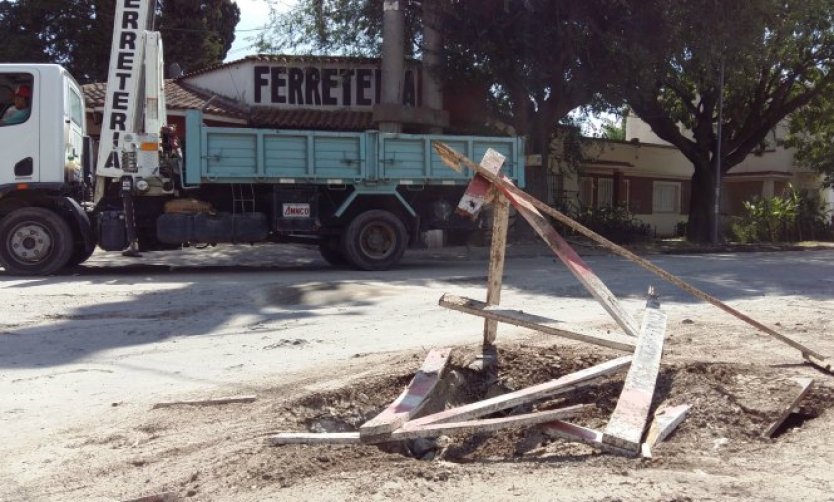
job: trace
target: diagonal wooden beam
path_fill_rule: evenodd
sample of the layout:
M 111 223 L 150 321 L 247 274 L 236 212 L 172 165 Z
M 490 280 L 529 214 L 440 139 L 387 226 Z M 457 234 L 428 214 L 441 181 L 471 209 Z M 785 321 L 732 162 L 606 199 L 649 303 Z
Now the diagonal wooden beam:
M 407 423 L 407 427 L 415 427 L 435 423 L 443 423 L 466 420 L 479 417 L 510 408 L 536 400 L 565 393 L 587 385 L 596 379 L 619 371 L 631 363 L 631 356 L 624 356 L 619 358 L 572 373 L 553 380 L 488 399 L 468 404 L 416 419 Z
M 801 352 L 805 360 L 831 374 L 834 363 L 822 354 L 778 332 L 684 281 L 647 260 L 614 243 L 577 222 L 568 216 L 516 187 L 509 179 L 500 175 L 492 174 L 444 143 L 435 140 L 433 146 L 443 162 L 452 169 L 459 171 L 464 166 L 487 179 L 506 195 L 509 191 L 515 196 L 526 201 L 544 213 L 599 244 L 610 251 L 631 261 L 698 298 L 713 305 Z
M 677 427 L 686 417 L 691 408 L 691 405 L 681 405 L 677 406 L 668 406 L 660 408 L 656 411 L 654 418 L 641 448 L 641 456 L 648 458 L 652 457 L 652 449 L 656 444 L 665 440 Z
M 778 417 L 761 436 L 769 438 L 773 436 L 774 434 L 790 415 L 797 406 L 801 400 L 805 397 L 812 387 L 813 383 L 813 379 L 807 378 L 797 378 L 796 381 L 800 387 L 799 391 L 792 401 L 786 405 Z
M 616 406 L 606 427 L 602 440 L 605 443 L 639 453 L 642 438 L 655 390 L 665 338 L 667 317 L 659 308 L 659 303 L 652 287 L 649 297 L 634 355 L 634 360 L 627 374 L 624 385 Z
M 363 424 L 360 428 L 360 433 L 363 438 L 387 434 L 392 432 L 401 426 L 421 409 L 440 381 L 440 376 L 448 363 L 451 352 L 451 348 L 432 349 L 427 356 L 422 366 L 405 389 L 392 403 L 376 416 Z
M 552 326 L 558 321 L 516 310 L 501 309 L 473 299 L 449 294 L 444 294 L 439 301 L 440 306 L 453 310 L 513 325 L 535 330 L 548 335 L 552 335 L 631 353 L 635 347 L 635 340 L 621 336 L 612 336 L 600 334 L 583 334 L 565 330 Z

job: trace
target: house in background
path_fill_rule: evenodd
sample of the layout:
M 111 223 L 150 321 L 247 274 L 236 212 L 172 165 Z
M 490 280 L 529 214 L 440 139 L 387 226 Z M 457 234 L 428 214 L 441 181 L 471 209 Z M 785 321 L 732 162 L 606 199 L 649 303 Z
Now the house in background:
M 534 163 L 538 160 L 539 167 L 529 167 L 528 171 L 539 170 L 528 175 L 528 186 L 538 196 L 552 204 L 592 207 L 611 205 L 626 205 L 635 217 L 650 226 L 658 236 L 674 236 L 680 225 L 688 220 L 690 185 L 693 167 L 678 149 L 657 137 L 646 123 L 632 115 L 626 121 L 626 141 L 587 138 L 585 155 L 588 160 L 577 171 L 561 166 L 558 158 L 549 158 L 546 169 L 542 168 L 540 159 L 529 159 Z M 763 152 L 750 154 L 742 163 L 732 168 L 722 179 L 721 196 L 721 213 L 725 216 L 742 215 L 744 208 L 742 203 L 755 197 L 770 197 L 782 194 L 789 184 L 799 189 L 806 189 L 813 193 L 819 193 L 830 209 L 834 209 L 834 193 L 830 190 L 821 190 L 821 177 L 815 172 L 795 165 L 792 151 L 779 146 L 772 146 Z M 771 144 L 784 137 L 785 129 L 777 129 L 771 139 Z

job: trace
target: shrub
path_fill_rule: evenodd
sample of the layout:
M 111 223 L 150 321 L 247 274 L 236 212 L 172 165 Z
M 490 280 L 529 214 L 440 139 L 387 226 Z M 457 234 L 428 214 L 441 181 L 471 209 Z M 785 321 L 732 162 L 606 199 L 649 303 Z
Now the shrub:
M 744 202 L 745 215 L 731 219 L 727 235 L 732 240 L 744 243 L 755 242 L 780 242 L 813 239 L 830 239 L 832 235 L 832 228 L 818 198 L 810 196 L 806 190 L 798 190 L 790 185 L 782 196 L 766 198 L 757 198 Z
M 582 207 L 575 212 L 575 219 L 582 224 L 618 244 L 626 244 L 641 240 L 645 240 L 649 238 L 651 230 L 650 226 L 633 217 L 624 205 L 618 206 L 605 206 L 596 208 Z

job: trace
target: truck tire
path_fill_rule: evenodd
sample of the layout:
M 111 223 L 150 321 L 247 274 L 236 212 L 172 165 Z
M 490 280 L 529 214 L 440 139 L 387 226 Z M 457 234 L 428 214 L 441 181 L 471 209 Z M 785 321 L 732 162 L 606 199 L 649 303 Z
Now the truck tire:
M 0 222 L 0 262 L 8 273 L 19 275 L 47 275 L 57 272 L 68 263 L 73 253 L 73 236 L 69 224 L 56 213 L 46 209 L 34 207 L 29 207 L 15 210 Z
M 342 247 L 349 263 L 360 270 L 387 270 L 399 262 L 405 252 L 408 236 L 406 227 L 398 217 L 388 211 L 380 210 L 370 210 L 360 214 L 351 221 L 343 234 Z
M 326 261 L 331 265 L 338 267 L 343 267 L 348 265 L 348 261 L 343 250 L 339 238 L 325 238 L 319 241 L 319 250 L 322 257 Z

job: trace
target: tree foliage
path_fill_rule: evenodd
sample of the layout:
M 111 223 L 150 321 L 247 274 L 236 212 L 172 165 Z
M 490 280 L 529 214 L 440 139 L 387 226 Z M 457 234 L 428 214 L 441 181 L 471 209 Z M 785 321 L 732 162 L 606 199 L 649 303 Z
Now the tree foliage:
M 829 94 L 821 94 L 807 106 L 800 109 L 791 116 L 788 138 L 785 142 L 785 146 L 795 148 L 795 159 L 800 166 L 816 170 L 824 176 L 824 186 L 829 187 L 834 186 L 834 102 Z
M 833 0 L 752 0 L 744 3 L 715 0 L 680 2 L 647 0 L 633 3 L 629 9 L 631 27 L 616 44 L 621 48 L 621 78 L 611 84 L 610 96 L 624 99 L 660 138 L 677 147 L 694 166 L 688 235 L 691 240 L 708 241 L 713 222 L 714 172 L 720 92 L 724 95 L 720 169 L 723 174 L 744 160 L 748 154 L 765 143 L 769 134 L 785 117 L 832 88 L 834 53 Z M 718 80 L 723 62 L 725 82 L 723 90 Z
M 111 46 L 115 4 L 114 0 L 20 0 L 0 2 L 0 29 L 5 35 L 4 43 L 0 45 L 0 62 L 49 62 L 63 64 L 81 83 L 106 80 Z M 185 68 L 194 69 L 221 62 L 234 40 L 234 28 L 240 17 L 239 9 L 232 0 L 170 0 L 161 3 L 157 12 L 156 26 L 162 31 L 166 62 L 177 62 Z

